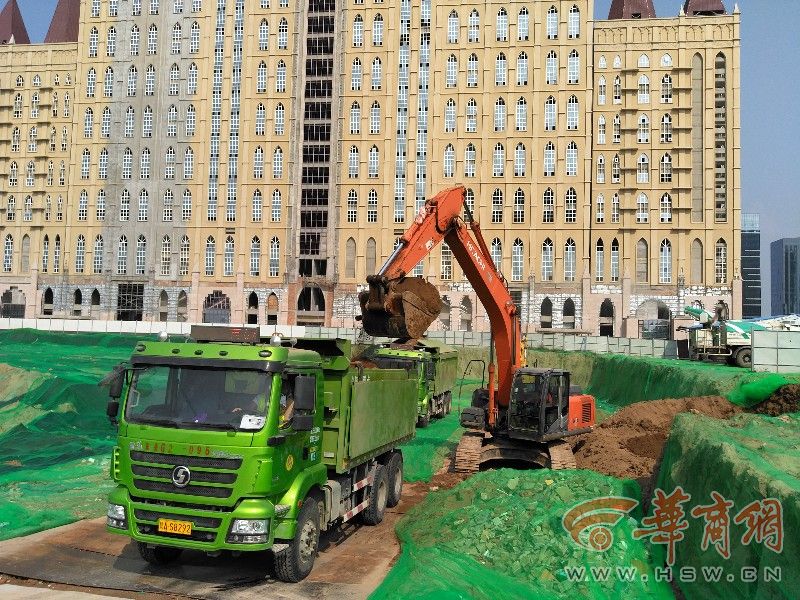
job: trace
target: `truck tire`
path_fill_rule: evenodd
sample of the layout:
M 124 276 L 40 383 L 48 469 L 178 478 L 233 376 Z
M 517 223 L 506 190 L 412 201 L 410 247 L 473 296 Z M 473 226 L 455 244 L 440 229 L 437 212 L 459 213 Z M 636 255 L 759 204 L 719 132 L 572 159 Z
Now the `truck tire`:
M 388 484 L 387 507 L 395 507 L 400 501 L 402 493 L 403 483 L 403 458 L 401 452 L 394 452 L 391 458 L 385 466 L 387 470 Z
M 389 491 L 389 486 L 386 467 L 382 465 L 377 465 L 375 474 L 369 494 L 369 504 L 365 510 L 361 512 L 361 522 L 367 525 L 377 525 L 383 520 L 387 503 Z
M 738 367 L 745 368 L 751 368 L 752 364 L 752 349 L 749 347 L 742 347 L 736 352 L 735 357 L 735 362 Z
M 319 521 L 320 517 L 318 499 L 313 493 L 304 500 L 298 515 L 295 537 L 290 542 L 288 548 L 276 554 L 274 558 L 275 574 L 280 581 L 294 583 L 301 581 L 311 572 L 318 550 L 320 532 Z
M 177 560 L 182 553 L 183 549 L 163 546 L 148 547 L 148 545 L 142 542 L 137 542 L 138 550 L 142 558 L 151 565 L 162 566 L 169 564 Z
M 425 428 L 429 425 L 431 417 L 431 404 L 429 400 L 426 407 L 426 414 L 418 416 L 417 425 L 420 428 Z

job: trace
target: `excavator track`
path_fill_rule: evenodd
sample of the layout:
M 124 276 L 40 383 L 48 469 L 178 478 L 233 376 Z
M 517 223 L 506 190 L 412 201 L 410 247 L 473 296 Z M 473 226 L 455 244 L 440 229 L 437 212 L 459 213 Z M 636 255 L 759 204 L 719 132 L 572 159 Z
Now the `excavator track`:
M 577 467 L 571 444 L 564 440 L 557 440 L 552 442 L 548 443 L 548 450 L 550 457 L 550 468 L 553 470 L 572 469 L 576 469 Z
M 481 461 L 483 442 L 485 435 L 483 431 L 465 431 L 456 449 L 454 457 L 452 470 L 455 472 L 472 474 L 478 472 Z

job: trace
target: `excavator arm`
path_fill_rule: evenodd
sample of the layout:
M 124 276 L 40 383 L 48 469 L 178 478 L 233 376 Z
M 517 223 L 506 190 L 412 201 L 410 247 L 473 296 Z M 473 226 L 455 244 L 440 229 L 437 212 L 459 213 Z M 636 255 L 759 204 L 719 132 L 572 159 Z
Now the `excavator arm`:
M 446 242 L 489 316 L 496 356 L 498 379 L 496 396 L 493 388 L 494 364 L 489 365 L 489 425 L 494 425 L 497 404 L 506 408 L 509 402 L 514 371 L 522 365 L 520 325 L 516 307 L 505 285 L 504 280 L 495 267 L 479 226 L 473 219 L 468 225 L 459 217 L 465 205 L 465 187 L 455 187 L 441 192 L 426 202 L 411 225 L 401 238 L 398 246 L 377 274 L 366 278 L 370 289 L 359 295 L 364 329 L 369 335 L 416 338 L 421 336 L 441 312 L 441 300 L 435 287 L 420 278 L 407 278 L 407 274 L 442 241 Z

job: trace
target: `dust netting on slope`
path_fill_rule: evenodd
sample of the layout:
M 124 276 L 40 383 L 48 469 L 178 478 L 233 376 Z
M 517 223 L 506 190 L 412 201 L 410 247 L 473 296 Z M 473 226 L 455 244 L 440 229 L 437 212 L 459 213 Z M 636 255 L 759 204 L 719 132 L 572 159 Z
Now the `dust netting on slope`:
M 0 331 L 0 540 L 26 534 L 64 524 L 80 518 L 105 514 L 106 492 L 112 487 L 108 472 L 109 455 L 115 443 L 116 433 L 106 417 L 107 389 L 98 387 L 98 382 L 119 362 L 129 358 L 136 337 L 110 334 L 74 334 L 41 332 L 33 330 Z
M 687 599 L 738 598 L 758 599 L 777 598 L 796 598 L 800 587 L 800 544 L 796 535 L 800 528 L 800 412 L 776 417 L 748 414 L 738 415 L 729 420 L 719 420 L 693 414 L 680 414 L 676 417 L 665 449 L 657 486 L 670 495 L 679 485 L 687 499 L 684 505 L 688 527 L 683 531 L 684 539 L 675 546 L 675 569 L 692 568 L 697 574 L 696 582 L 680 581 L 680 586 Z M 693 507 L 716 505 L 719 512 L 693 517 L 690 512 Z M 711 583 L 705 578 L 708 573 L 718 578 Z
M 632 537 L 641 515 L 638 505 L 626 515 L 615 513 L 620 519 L 616 525 L 609 525 L 613 538 L 605 551 L 591 550 L 575 542 L 562 525 L 562 519 L 575 505 L 601 497 L 623 497 L 639 501 L 639 488 L 633 481 L 616 479 L 588 471 L 519 471 L 504 469 L 478 473 L 452 489 L 431 493 L 398 524 L 397 532 L 402 544 L 402 555 L 381 586 L 370 596 L 371 600 L 411 598 L 541 599 L 552 600 L 563 598 L 643 598 L 666 599 L 674 597 L 667 583 L 656 582 L 647 544 Z M 611 568 L 609 577 L 602 576 L 606 566 Z M 617 567 L 627 576 L 620 577 Z

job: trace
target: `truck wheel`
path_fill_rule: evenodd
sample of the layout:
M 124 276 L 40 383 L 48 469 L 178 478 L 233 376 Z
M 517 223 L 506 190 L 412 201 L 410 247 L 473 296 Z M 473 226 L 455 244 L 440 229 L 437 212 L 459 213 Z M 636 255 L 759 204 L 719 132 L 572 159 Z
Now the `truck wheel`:
M 288 548 L 275 555 L 275 575 L 280 581 L 294 583 L 302 580 L 311 572 L 318 549 L 320 532 L 319 523 L 320 517 L 318 499 L 311 493 L 304 501 L 298 515 L 295 535 L 289 544 Z
M 752 364 L 752 349 L 748 347 L 742 347 L 736 352 L 735 357 L 735 361 L 736 365 L 742 368 L 751 368 Z
M 387 507 L 394 507 L 400 502 L 403 485 L 403 458 L 401 452 L 394 452 L 392 457 L 386 465 L 388 480 L 388 484 Z
M 377 525 L 383 520 L 389 493 L 389 487 L 386 469 L 383 465 L 377 465 L 375 474 L 369 495 L 369 504 L 365 510 L 361 513 L 361 521 L 367 525 Z
M 431 417 L 431 404 L 429 400 L 426 406 L 426 414 L 418 416 L 417 425 L 420 428 L 425 428 L 429 425 Z
M 137 546 L 141 557 L 151 565 L 162 566 L 172 563 L 179 558 L 183 550 L 179 548 L 160 546 L 150 547 L 146 544 L 138 541 Z

